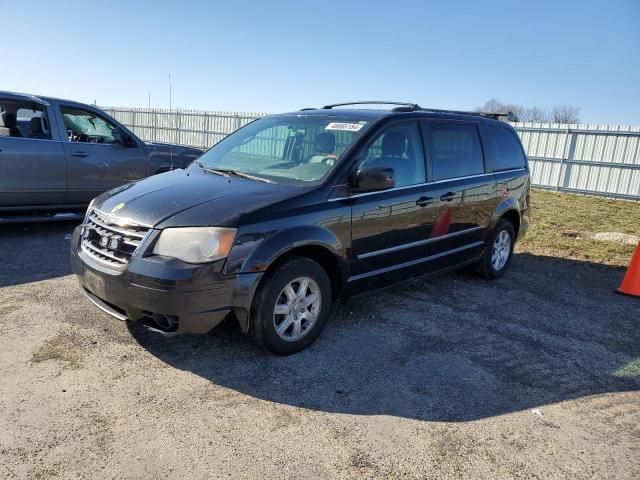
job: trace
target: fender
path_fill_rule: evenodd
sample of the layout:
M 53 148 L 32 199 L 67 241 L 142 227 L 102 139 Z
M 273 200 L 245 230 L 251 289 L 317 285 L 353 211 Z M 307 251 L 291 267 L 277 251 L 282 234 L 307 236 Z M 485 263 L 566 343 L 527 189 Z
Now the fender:
M 498 204 L 491 217 L 489 227 L 484 234 L 488 236 L 494 229 L 501 218 L 516 215 L 519 223 L 519 228 L 515 231 L 516 239 L 520 239 L 523 226 L 526 230 L 526 221 L 522 216 L 521 210 L 519 207 L 519 203 L 514 197 L 509 197 Z
M 264 272 L 280 257 L 293 249 L 301 247 L 314 246 L 323 248 L 335 256 L 338 263 L 339 279 L 340 284 L 338 288 L 341 293 L 344 289 L 344 280 L 347 276 L 348 268 L 346 257 L 346 248 L 343 242 L 330 230 L 314 225 L 303 225 L 282 229 L 276 232 L 269 232 L 257 239 L 252 234 L 247 241 L 236 244 L 232 249 L 225 265 L 225 273 L 254 274 Z M 252 300 L 258 285 L 257 282 L 245 296 L 245 302 L 233 309 L 242 331 L 246 333 L 249 328 L 249 317 Z M 241 279 L 246 276 L 240 274 L 237 278 Z
M 324 248 L 334 255 L 342 269 L 346 263 L 346 247 L 334 232 L 326 228 L 315 225 L 301 225 L 283 229 L 276 232 L 269 232 L 257 240 L 254 235 L 249 241 L 237 244 L 231 249 L 225 268 L 227 274 L 265 272 L 275 260 L 284 254 L 296 248 L 308 246 L 316 246 Z
M 514 198 L 510 197 L 501 201 L 496 207 L 492 215 L 490 227 L 492 228 L 495 227 L 499 219 L 507 212 L 513 210 L 519 215 L 520 214 L 517 202 Z

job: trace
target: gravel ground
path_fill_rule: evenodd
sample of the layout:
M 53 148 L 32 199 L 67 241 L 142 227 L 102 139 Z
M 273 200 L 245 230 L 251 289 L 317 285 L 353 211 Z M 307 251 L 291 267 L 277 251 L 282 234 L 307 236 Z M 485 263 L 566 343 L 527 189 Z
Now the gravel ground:
M 468 478 L 640 478 L 640 305 L 637 300 L 611 293 L 623 277 L 623 269 L 526 254 L 517 255 L 507 276 L 491 283 L 465 273 L 416 280 L 336 307 L 321 338 L 307 351 L 285 358 L 271 356 L 255 347 L 230 323 L 207 335 L 163 338 L 136 325 L 116 321 L 91 306 L 81 295 L 68 266 L 70 224 L 0 227 L 0 478 Z

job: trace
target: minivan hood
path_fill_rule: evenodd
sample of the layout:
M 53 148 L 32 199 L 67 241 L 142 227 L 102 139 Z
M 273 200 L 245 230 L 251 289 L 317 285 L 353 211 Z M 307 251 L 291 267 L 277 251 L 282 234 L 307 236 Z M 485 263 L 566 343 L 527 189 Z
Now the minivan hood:
M 300 193 L 300 188 L 276 184 L 272 184 L 231 176 L 225 177 L 206 171 L 195 165 L 191 165 L 188 169 L 170 171 L 118 187 L 97 197 L 93 204 L 93 208 L 119 219 L 127 219 L 131 222 L 152 227 L 221 225 L 233 227 L 241 214 L 260 208 Z M 189 214 L 191 209 L 198 213 Z

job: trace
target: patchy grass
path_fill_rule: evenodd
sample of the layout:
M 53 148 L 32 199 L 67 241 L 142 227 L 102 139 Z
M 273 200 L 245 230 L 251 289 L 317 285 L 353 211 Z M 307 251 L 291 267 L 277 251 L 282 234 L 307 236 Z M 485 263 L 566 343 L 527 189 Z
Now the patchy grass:
M 593 238 L 594 233 L 611 232 L 640 236 L 640 203 L 620 200 L 614 200 L 597 197 L 533 190 L 532 195 L 532 218 L 528 233 L 517 245 L 516 252 L 583 260 L 617 266 L 627 266 L 636 246 L 615 241 L 597 240 Z
M 59 361 L 71 368 L 78 368 L 83 355 L 82 348 L 78 341 L 69 334 L 65 333 L 48 338 L 32 355 L 32 363 L 40 363 L 49 360 L 54 360 Z
M 614 372 L 614 376 L 625 378 L 640 378 L 640 357 L 633 360 L 626 365 L 620 368 Z

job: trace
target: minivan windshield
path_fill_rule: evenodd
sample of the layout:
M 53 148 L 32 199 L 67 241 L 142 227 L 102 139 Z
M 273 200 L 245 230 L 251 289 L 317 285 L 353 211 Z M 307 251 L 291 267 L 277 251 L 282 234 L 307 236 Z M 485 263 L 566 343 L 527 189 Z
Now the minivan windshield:
M 348 147 L 362 135 L 369 122 L 360 118 L 308 115 L 293 115 L 264 117 L 231 134 L 203 154 L 196 162 L 201 168 L 223 174 L 234 174 L 259 180 L 296 185 L 311 185 L 320 183 L 335 167 Z

